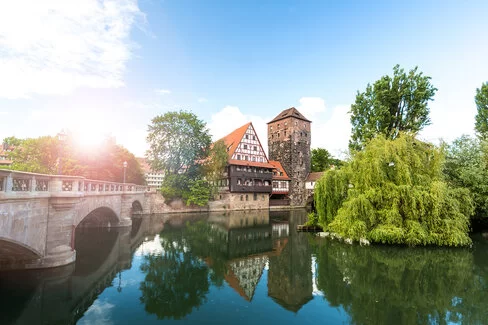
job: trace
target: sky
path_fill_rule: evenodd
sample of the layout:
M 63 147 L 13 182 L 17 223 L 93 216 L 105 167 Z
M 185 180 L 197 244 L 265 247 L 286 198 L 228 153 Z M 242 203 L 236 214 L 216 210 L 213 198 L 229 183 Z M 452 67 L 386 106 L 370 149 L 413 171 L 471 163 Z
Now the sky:
M 83 145 L 93 145 L 108 135 L 138 156 L 143 156 L 148 147 L 145 139 L 151 119 L 168 111 L 189 110 L 206 122 L 215 140 L 248 122 L 252 121 L 265 148 L 267 140 L 266 124 L 283 110 L 293 106 L 312 121 L 312 148 L 322 147 L 339 157 L 346 151 L 351 130 L 348 111 L 357 93 L 384 75 L 391 75 L 396 63 L 407 71 L 417 66 L 438 90 L 429 106 L 432 124 L 424 129 L 420 136 L 427 141 L 450 141 L 463 134 L 473 134 L 475 109 L 474 93 L 488 78 L 488 1 L 416 1 L 282 1 L 94 0 L 0 0 L 0 140 L 9 136 L 24 138 L 58 134 L 62 129 L 71 131 Z

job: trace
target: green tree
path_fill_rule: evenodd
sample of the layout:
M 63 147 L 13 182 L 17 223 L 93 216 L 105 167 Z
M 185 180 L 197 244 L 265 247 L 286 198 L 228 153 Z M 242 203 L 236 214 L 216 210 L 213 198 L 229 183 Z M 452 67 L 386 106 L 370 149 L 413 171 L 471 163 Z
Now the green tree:
M 205 177 L 211 185 L 211 195 L 217 194 L 219 186 L 219 182 L 223 179 L 227 164 L 228 160 L 228 155 L 226 146 L 223 140 L 219 140 L 212 145 L 209 155 L 204 164 Z
M 154 170 L 159 170 L 164 171 L 166 175 L 174 174 L 187 170 L 200 163 L 206 156 L 211 143 L 211 138 L 204 122 L 198 119 L 196 115 L 190 112 L 182 111 L 177 112 L 168 112 L 163 115 L 159 115 L 152 119 L 151 123 L 148 127 L 148 133 L 147 140 L 150 147 L 146 154 L 148 162 Z
M 315 203 L 319 216 L 319 223 L 328 229 L 342 236 L 357 240 L 364 237 L 373 242 L 396 244 L 419 245 L 462 246 L 472 244 L 469 235 L 469 218 L 475 210 L 469 191 L 463 188 L 453 188 L 443 181 L 442 172 L 443 155 L 441 150 L 429 144 L 418 141 L 413 136 L 404 134 L 394 140 L 388 140 L 381 134 L 367 144 L 364 150 L 353 154 L 352 160 L 340 170 L 330 170 L 316 183 Z M 328 202 L 334 202 L 332 207 L 327 206 Z
M 44 136 L 37 138 L 30 138 L 16 141 L 16 148 L 11 152 L 12 164 L 11 169 L 29 172 L 49 174 L 57 174 L 59 143 L 56 137 Z
M 328 169 L 333 165 L 339 167 L 343 165 L 342 161 L 333 157 L 327 149 L 321 148 L 316 148 L 311 151 L 312 156 L 311 159 L 311 172 L 320 172 L 324 171 Z
M 472 218 L 472 227 L 476 228 L 488 226 L 488 143 L 482 140 L 463 135 L 446 147 L 446 161 L 444 165 L 444 172 L 446 179 L 453 187 L 466 188 L 470 191 L 474 201 L 475 207 L 475 212 Z
M 351 149 L 359 150 L 363 149 L 366 143 L 378 134 L 382 134 L 388 139 L 395 139 L 403 131 L 415 134 L 421 130 L 430 123 L 428 102 L 432 100 L 437 90 L 430 82 L 430 78 L 417 71 L 417 66 L 407 73 L 397 65 L 393 69 L 393 77 L 386 75 L 372 85 L 368 84 L 365 91 L 357 93 L 355 103 L 351 105 L 351 115 L 352 133 L 349 145 Z
M 486 139 L 488 135 L 488 82 L 482 84 L 481 88 L 477 88 L 476 91 L 475 101 L 477 108 L 477 114 L 475 118 L 475 129 L 478 134 L 481 138 Z

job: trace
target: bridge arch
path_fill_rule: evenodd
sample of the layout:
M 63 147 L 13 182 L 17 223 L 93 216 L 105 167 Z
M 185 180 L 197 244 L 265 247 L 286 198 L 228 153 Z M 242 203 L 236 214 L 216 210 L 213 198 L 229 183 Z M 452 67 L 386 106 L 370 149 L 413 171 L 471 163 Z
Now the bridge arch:
M 103 206 L 94 209 L 83 217 L 79 219 L 78 223 L 73 225 L 76 227 L 111 227 L 118 226 L 120 220 L 117 214 L 112 208 Z
M 4 237 L 0 237 L 0 266 L 7 268 L 10 266 L 13 266 L 19 263 L 37 260 L 42 257 L 42 254 L 36 250 L 22 243 L 12 239 Z
M 132 208 L 131 212 L 134 213 L 142 213 L 143 211 L 143 207 L 140 201 L 138 200 L 136 200 L 132 202 Z

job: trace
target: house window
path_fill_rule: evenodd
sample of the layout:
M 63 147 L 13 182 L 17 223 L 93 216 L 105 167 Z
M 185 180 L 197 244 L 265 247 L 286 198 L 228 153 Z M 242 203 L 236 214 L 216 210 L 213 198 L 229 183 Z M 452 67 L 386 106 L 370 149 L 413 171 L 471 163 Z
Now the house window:
M 243 195 L 240 195 L 240 200 L 243 201 Z
M 241 155 L 238 154 L 237 156 L 237 160 L 241 160 Z
M 252 161 L 256 162 L 254 161 L 256 161 L 256 157 L 253 156 L 252 159 Z
M 287 133 L 288 132 L 284 131 L 284 135 L 286 138 Z
M 246 201 L 248 201 L 248 195 L 246 193 Z
M 278 133 L 277 136 L 280 137 L 280 133 Z
M 248 161 L 246 160 L 248 160 L 248 156 L 244 156 L 244 160 Z
M 253 135 L 253 140 L 256 140 L 256 136 Z
M 255 202 L 257 199 L 257 193 L 254 193 L 254 197 L 253 198 Z
M 263 194 L 262 196 L 262 200 L 264 201 L 265 200 L 265 196 Z
M 244 145 L 244 149 L 247 149 L 247 145 L 245 143 Z
M 259 150 L 257 148 L 257 146 L 254 146 L 253 150 L 254 148 L 254 152 L 255 151 Z
M 278 122 L 278 130 L 280 128 L 280 124 Z
M 245 139 L 248 139 L 248 134 L 246 134 L 245 137 Z

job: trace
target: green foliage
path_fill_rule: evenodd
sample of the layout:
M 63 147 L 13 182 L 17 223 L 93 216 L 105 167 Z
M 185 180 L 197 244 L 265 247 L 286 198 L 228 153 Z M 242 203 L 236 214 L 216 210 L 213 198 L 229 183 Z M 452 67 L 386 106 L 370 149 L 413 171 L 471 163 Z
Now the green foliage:
M 395 139 L 401 131 L 416 133 L 430 123 L 428 103 L 433 97 L 437 90 L 430 82 L 430 77 L 425 76 L 415 68 L 407 73 L 397 65 L 393 69 L 393 78 L 387 75 L 378 80 L 373 85 L 367 84 L 365 92 L 357 92 L 355 103 L 351 105 L 351 115 L 352 133 L 350 143 L 350 149 L 361 150 L 366 143 L 378 134 L 382 134 L 388 139 Z
M 336 215 L 338 210 L 341 206 L 347 195 L 348 181 L 346 174 L 343 170 L 328 170 L 316 183 L 314 191 L 314 199 L 315 205 L 318 215 L 318 222 L 321 224 L 326 225 L 330 223 Z
M 11 153 L 12 164 L 11 169 L 29 172 L 49 174 L 56 174 L 57 172 L 59 142 L 56 137 L 44 136 L 44 137 L 23 139 L 24 140 L 16 139 L 12 142 L 12 138 L 8 138 L 11 144 L 16 144 L 15 148 Z
M 305 225 L 314 226 L 319 224 L 318 214 L 313 212 L 310 212 L 307 216 L 307 222 L 306 220 Z
M 182 111 L 177 112 L 168 112 L 163 115 L 156 116 L 152 119 L 152 123 L 148 127 L 148 134 L 147 139 L 150 149 L 146 152 L 147 159 L 153 170 L 157 170 L 164 171 L 166 175 L 175 174 L 199 164 L 202 160 L 206 158 L 211 141 L 209 133 L 205 123 L 198 119 L 196 115 L 190 112 Z
M 469 189 L 475 205 L 475 212 L 472 218 L 472 223 L 473 227 L 484 226 L 488 225 L 488 144 L 486 141 L 474 138 L 464 135 L 451 143 L 446 149 L 446 162 L 444 166 L 444 173 L 447 181 L 454 187 Z
M 67 139 L 61 143 L 56 137 L 46 136 L 37 138 L 19 139 L 13 137 L 5 138 L 3 141 L 15 147 L 10 155 L 13 162 L 11 168 L 15 170 L 39 173 L 52 174 L 56 174 L 60 171 L 64 175 L 82 176 L 91 179 L 119 182 L 123 182 L 123 175 L 124 171 L 123 162 L 127 161 L 126 178 L 126 183 L 145 184 L 144 176 L 136 157 L 125 148 L 115 143 L 115 139 L 107 138 L 98 148 L 93 148 L 88 151 L 78 146 L 69 133 Z
M 481 88 L 476 89 L 475 101 L 477 108 L 477 114 L 475 118 L 475 129 L 479 137 L 483 139 L 487 139 L 488 133 L 488 82 L 482 84 Z
M 209 155 L 205 162 L 204 167 L 205 178 L 208 180 L 211 185 L 211 194 L 214 195 L 218 192 L 218 184 L 220 180 L 224 178 L 224 172 L 225 172 L 228 160 L 228 155 L 226 146 L 224 142 L 221 140 L 214 143 L 211 148 Z
M 196 180 L 191 183 L 190 190 L 186 204 L 189 205 L 194 204 L 200 206 L 204 206 L 208 203 L 211 194 L 211 190 L 208 182 L 204 180 Z
M 469 227 L 469 216 L 473 213 L 474 207 L 468 190 L 460 188 L 453 189 L 443 182 L 441 170 L 443 161 L 442 151 L 429 144 L 418 141 L 412 136 L 404 134 L 394 140 L 388 140 L 383 136 L 379 136 L 372 140 L 363 151 L 355 153 L 351 162 L 340 170 L 327 172 L 317 184 L 315 198 L 320 223 L 332 231 L 354 240 L 366 238 L 373 242 L 394 244 L 463 246 L 471 243 L 468 233 Z
M 338 166 L 342 166 L 343 162 L 340 160 L 333 157 L 326 149 L 322 148 L 315 148 L 317 149 L 312 149 L 311 154 L 312 154 L 311 159 L 311 172 L 320 172 L 324 171 L 328 169 L 333 165 L 337 167 Z
M 190 195 L 190 189 L 191 179 L 187 175 L 183 174 L 171 174 L 165 176 L 160 189 L 161 193 L 165 199 L 165 202 L 168 203 L 173 200 L 181 198 L 186 201 Z

